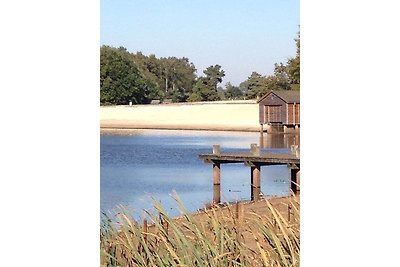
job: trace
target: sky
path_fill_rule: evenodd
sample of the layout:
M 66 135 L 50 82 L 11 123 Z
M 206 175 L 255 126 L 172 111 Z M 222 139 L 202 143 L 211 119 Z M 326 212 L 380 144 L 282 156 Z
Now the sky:
M 238 85 L 249 77 L 253 71 L 266 75 L 273 74 L 274 63 L 284 63 L 296 53 L 295 39 L 300 28 L 300 11 L 299 0 L 254 0 L 250 1 L 230 0 L 190 0 L 142 0 L 126 1 L 100 0 L 100 45 L 108 45 L 116 47 L 123 46 L 129 51 L 135 53 L 139 51 L 146 55 L 154 54 L 158 57 L 186 57 L 196 66 L 198 76 L 203 75 L 203 70 L 212 65 L 219 64 L 225 72 L 222 85 L 229 81 L 234 85 Z

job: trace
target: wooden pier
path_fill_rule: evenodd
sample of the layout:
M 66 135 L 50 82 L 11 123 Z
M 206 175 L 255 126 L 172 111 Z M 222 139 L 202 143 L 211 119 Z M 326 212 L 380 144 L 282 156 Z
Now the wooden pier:
M 213 145 L 213 154 L 200 154 L 199 156 L 206 163 L 213 164 L 213 203 L 217 204 L 221 202 L 220 189 L 221 164 L 238 163 L 244 163 L 244 165 L 250 167 L 251 191 L 251 200 L 255 201 L 260 199 L 261 189 L 261 183 L 260 179 L 261 175 L 261 166 L 272 165 L 287 165 L 291 170 L 291 189 L 295 194 L 299 189 L 299 184 L 300 158 L 299 151 L 297 146 L 292 146 L 291 153 L 266 153 L 260 151 L 260 147 L 255 144 L 251 144 L 250 151 L 246 153 L 221 153 L 220 146 L 218 145 Z

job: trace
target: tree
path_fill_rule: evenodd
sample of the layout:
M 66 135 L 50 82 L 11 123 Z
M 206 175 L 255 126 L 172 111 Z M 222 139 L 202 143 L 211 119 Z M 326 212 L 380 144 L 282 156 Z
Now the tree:
M 282 63 L 278 64 L 275 63 L 274 74 L 275 75 L 269 76 L 267 78 L 267 90 L 291 90 L 290 81 L 287 71 L 287 66 L 283 65 Z
M 163 82 L 158 78 L 157 73 L 159 73 L 159 61 L 153 54 L 148 57 L 144 55 L 140 52 L 135 53 L 137 54 L 130 54 L 131 58 L 138 67 L 143 77 L 145 77 L 150 83 L 154 85 L 155 90 L 158 91 L 158 95 L 163 95 L 160 89 L 160 84 Z
M 193 88 L 193 91 L 189 97 L 188 101 L 193 101 L 194 99 L 202 101 L 213 101 L 221 99 L 218 93 L 217 88 L 218 83 L 222 82 L 222 78 L 225 76 L 225 72 L 222 70 L 220 65 L 216 65 L 214 66 L 210 66 L 202 72 L 206 75 L 203 77 L 199 77 L 196 82 Z
M 217 84 L 222 82 L 222 78 L 225 76 L 225 72 L 221 69 L 221 66 L 217 64 L 218 65 L 212 66 L 210 66 L 205 70 L 203 72 L 206 76 L 206 77 L 209 81 L 210 86 L 213 86 L 216 90 L 217 88 Z
M 266 77 L 256 72 L 252 72 L 252 73 L 248 78 L 246 82 L 245 95 L 248 98 L 253 99 L 257 97 L 257 96 L 261 96 L 266 93 L 268 80 Z
M 246 98 L 245 93 L 247 91 L 248 87 L 248 80 L 246 80 L 244 81 L 239 84 L 239 88 L 242 93 Z
M 217 87 L 217 92 L 219 100 L 225 100 L 226 98 L 226 91 L 220 86 Z
M 202 99 L 200 95 L 198 93 L 194 92 L 192 93 L 191 93 L 187 100 L 189 102 L 198 102 L 202 101 Z
M 239 88 L 238 86 L 233 86 L 229 81 L 225 86 L 225 91 L 226 89 L 225 96 L 228 99 L 241 99 L 243 97 L 243 93 Z
M 196 80 L 196 69 L 193 63 L 189 62 L 189 59 L 184 57 L 182 58 L 170 57 L 158 58 L 153 54 L 148 57 L 139 52 L 132 56 L 137 63 L 143 75 L 153 81 L 159 91 L 160 95 L 164 98 L 172 98 L 174 102 L 179 102 L 186 101 L 190 93 L 191 93 Z
M 189 62 L 188 58 L 183 57 L 183 58 L 170 57 L 165 59 L 164 63 L 166 67 L 165 71 L 165 81 L 166 95 L 173 98 L 174 102 L 179 102 L 186 101 L 190 92 L 191 92 L 195 83 L 196 75 L 195 76 L 196 69 L 193 63 Z
M 300 89 L 300 33 L 299 31 L 297 38 L 295 39 L 296 43 L 296 55 L 295 57 L 288 60 L 287 65 L 287 71 L 290 81 L 292 88 Z
M 195 101 L 193 100 L 200 101 L 211 101 L 220 100 L 216 87 L 215 89 L 210 79 L 206 77 L 199 77 L 193 89 L 192 93 L 189 97 L 189 101 Z
M 114 48 L 107 46 L 102 46 L 100 49 L 100 104 L 127 104 L 131 101 L 134 103 L 144 103 L 148 102 L 150 96 L 155 93 L 154 89 L 154 85 L 143 77 L 136 64 L 132 60 L 129 53 L 124 47 Z

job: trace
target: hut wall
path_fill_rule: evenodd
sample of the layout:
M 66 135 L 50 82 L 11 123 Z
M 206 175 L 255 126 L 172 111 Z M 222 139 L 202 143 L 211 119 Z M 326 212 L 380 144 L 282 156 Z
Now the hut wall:
M 272 93 L 269 95 L 259 103 L 259 112 L 260 124 L 266 124 L 272 122 L 279 122 L 285 124 L 286 124 L 287 120 L 287 106 L 285 102 L 279 97 Z
M 265 116 L 265 106 L 260 103 L 259 104 L 259 122 L 260 124 L 264 124 L 266 123 L 265 119 L 266 121 L 264 114 Z
M 266 119 L 268 123 L 283 123 L 284 125 L 286 118 L 286 114 L 285 110 L 284 105 L 269 105 L 265 107 L 266 111 Z
M 296 112 L 294 113 L 296 114 L 295 118 L 295 122 L 296 124 L 300 124 L 300 103 L 299 103 L 297 104 L 296 104 L 295 108 Z
M 287 123 L 285 124 L 290 124 L 294 125 L 296 124 L 300 124 L 300 104 L 298 103 L 291 103 L 287 105 Z
M 295 124 L 295 113 L 294 115 L 295 109 L 294 104 L 287 104 L 287 124 Z

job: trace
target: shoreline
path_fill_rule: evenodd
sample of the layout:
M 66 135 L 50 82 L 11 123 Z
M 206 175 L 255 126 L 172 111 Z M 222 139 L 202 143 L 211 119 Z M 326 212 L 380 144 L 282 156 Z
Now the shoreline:
M 102 123 L 100 126 L 100 134 L 115 133 L 121 133 L 126 132 L 128 133 L 134 131 L 146 130 L 150 130 L 181 131 L 179 130 L 188 131 L 211 131 L 216 132 L 220 131 L 237 132 L 250 132 L 252 133 L 261 131 L 259 129 L 251 128 L 229 127 L 220 126 L 222 127 L 215 126 L 211 127 L 203 126 L 198 126 L 190 125 L 186 126 L 162 125 L 142 125 L 138 126 L 134 125 L 129 125 L 129 123 L 117 124 L 119 123 Z
M 258 119 L 259 112 L 257 103 L 250 103 L 246 102 L 242 103 L 235 102 L 235 104 L 223 102 L 217 103 L 187 103 L 148 105 L 120 106 L 100 106 L 100 129 L 101 133 L 111 132 L 126 132 L 130 130 L 152 129 L 155 130 L 182 130 L 205 131 L 225 131 L 248 132 L 260 132 L 260 127 Z

